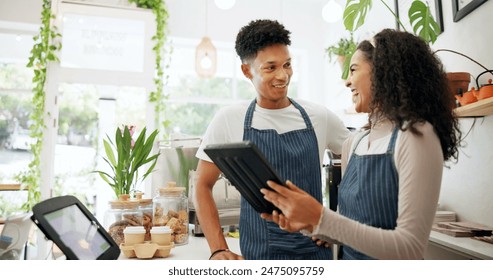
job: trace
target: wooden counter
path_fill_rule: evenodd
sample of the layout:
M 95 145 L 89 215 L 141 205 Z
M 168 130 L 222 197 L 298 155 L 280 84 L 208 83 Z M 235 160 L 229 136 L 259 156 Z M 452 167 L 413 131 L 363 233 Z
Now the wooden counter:
M 21 185 L 19 184 L 0 184 L 0 191 L 18 191 L 23 190 L 25 189 L 21 189 Z
M 454 237 L 434 231 L 431 231 L 430 238 L 429 236 L 430 245 L 435 246 L 461 256 L 467 259 L 493 259 L 493 244 L 477 240 L 467 237 Z

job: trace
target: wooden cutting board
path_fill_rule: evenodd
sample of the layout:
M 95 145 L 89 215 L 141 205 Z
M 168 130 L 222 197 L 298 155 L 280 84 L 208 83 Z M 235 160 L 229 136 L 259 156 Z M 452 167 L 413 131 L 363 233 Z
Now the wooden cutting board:
M 433 225 L 432 230 L 445 234 L 455 237 L 472 237 L 474 236 L 472 232 L 472 231 L 460 229 L 448 228 L 440 227 L 437 225 Z
M 432 229 L 439 232 L 456 237 L 463 237 L 484 236 L 492 236 L 493 228 L 478 223 L 470 222 L 440 222 L 434 225 Z

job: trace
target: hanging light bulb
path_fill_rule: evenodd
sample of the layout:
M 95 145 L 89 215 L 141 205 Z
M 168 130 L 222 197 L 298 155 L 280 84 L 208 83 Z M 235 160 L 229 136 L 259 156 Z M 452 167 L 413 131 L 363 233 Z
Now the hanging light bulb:
M 195 67 L 197 73 L 200 77 L 209 78 L 215 75 L 216 69 L 216 49 L 212 43 L 209 37 L 203 37 L 202 40 L 196 48 Z
M 235 5 L 236 0 L 214 0 L 215 5 L 220 9 L 225 10 L 227 10 L 231 8 Z
M 339 4 L 333 0 L 329 0 L 323 8 L 322 11 L 322 16 L 325 21 L 329 23 L 333 23 L 339 21 L 341 18 L 342 20 L 343 10 L 340 4 Z
M 195 60 L 195 68 L 196 72 L 200 77 L 207 78 L 214 76 L 216 69 L 216 49 L 212 43 L 211 38 L 207 37 L 208 11 L 208 1 L 206 0 L 205 5 L 205 19 L 206 35 L 202 39 L 198 46 L 196 47 Z
M 209 69 L 212 67 L 212 61 L 208 54 L 206 53 L 204 57 L 202 58 L 200 62 L 201 68 L 208 70 Z

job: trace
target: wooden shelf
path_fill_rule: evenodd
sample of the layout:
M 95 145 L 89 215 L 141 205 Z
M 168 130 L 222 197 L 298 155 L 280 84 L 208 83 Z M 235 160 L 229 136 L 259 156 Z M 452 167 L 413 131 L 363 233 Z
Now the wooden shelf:
M 14 191 L 27 190 L 27 188 L 25 189 L 21 189 L 21 185 L 19 184 L 0 184 L 0 191 Z
M 493 115 L 493 97 L 488 97 L 490 98 L 483 99 L 467 105 L 459 107 L 455 109 L 456 115 L 459 117 L 477 117 L 482 116 Z

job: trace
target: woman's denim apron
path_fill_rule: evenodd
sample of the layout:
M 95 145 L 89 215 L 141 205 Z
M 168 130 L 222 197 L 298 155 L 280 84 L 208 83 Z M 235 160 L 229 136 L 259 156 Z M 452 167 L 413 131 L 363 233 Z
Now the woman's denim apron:
M 394 161 L 395 144 L 397 136 L 398 128 L 394 128 L 386 153 L 382 154 L 360 155 L 354 153 L 362 138 L 367 136 L 369 132 L 359 139 L 355 146 L 351 157 L 339 188 L 339 213 L 349 218 L 370 226 L 385 229 L 395 229 L 398 213 L 398 194 L 399 190 L 398 181 L 398 175 Z M 342 259 L 374 259 L 348 246 L 342 245 Z

